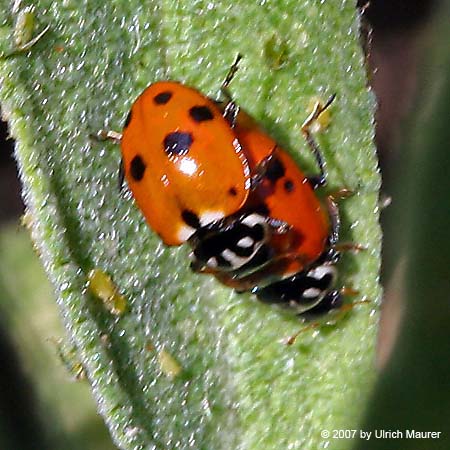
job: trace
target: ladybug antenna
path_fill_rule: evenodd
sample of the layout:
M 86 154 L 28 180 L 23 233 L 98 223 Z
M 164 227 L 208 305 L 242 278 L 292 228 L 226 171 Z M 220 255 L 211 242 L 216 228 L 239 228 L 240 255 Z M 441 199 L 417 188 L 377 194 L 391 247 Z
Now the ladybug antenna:
M 224 96 L 228 102 L 232 102 L 232 98 L 228 88 L 238 69 L 240 60 L 243 58 L 242 54 L 238 53 L 235 60 L 233 64 L 230 68 L 221 86 L 221 92 Z
M 230 68 L 222 84 L 221 90 L 223 91 L 224 89 L 226 90 L 234 77 L 238 69 L 240 60 L 243 58 L 242 54 L 238 53 L 235 60 L 233 64 Z
M 327 175 L 323 156 L 319 146 L 312 135 L 311 128 L 312 125 L 325 110 L 329 107 L 336 97 L 336 94 L 332 94 L 328 99 L 323 106 L 320 102 L 316 102 L 313 110 L 309 116 L 302 125 L 301 130 L 305 138 L 307 143 L 315 158 L 319 168 L 319 174 L 307 177 L 313 189 L 323 186 L 327 183 Z
M 239 114 L 239 107 L 233 99 L 228 87 L 238 69 L 239 63 L 242 58 L 242 54 L 238 53 L 235 60 L 233 64 L 230 68 L 222 84 L 220 89 L 221 93 L 225 99 L 226 104 L 223 111 L 223 117 L 225 118 L 232 128 L 234 128 L 236 123 L 238 112 Z

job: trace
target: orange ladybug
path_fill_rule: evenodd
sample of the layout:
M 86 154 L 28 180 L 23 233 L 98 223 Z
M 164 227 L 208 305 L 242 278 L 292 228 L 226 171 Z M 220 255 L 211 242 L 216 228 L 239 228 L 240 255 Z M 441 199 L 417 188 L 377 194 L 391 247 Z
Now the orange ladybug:
M 332 288 L 336 275 L 335 265 L 340 256 L 335 247 L 338 239 L 340 221 L 337 206 L 331 196 L 327 197 L 325 206 L 313 191 L 326 184 L 325 164 L 319 148 L 311 135 L 310 127 L 334 99 L 333 95 L 324 105 L 316 104 L 314 110 L 302 126 L 302 132 L 317 161 L 320 171 L 318 175 L 307 177 L 289 155 L 244 111 L 235 104 L 228 93 L 227 86 L 237 68 L 232 68 L 224 83 L 227 102 L 220 106 L 240 142 L 252 175 L 252 188 L 246 204 L 234 215 L 199 229 L 190 239 L 194 257 L 191 267 L 199 272 L 212 274 L 223 283 L 240 291 L 251 291 L 262 301 L 281 304 L 299 313 L 321 311 L 337 307 L 341 302 L 340 292 Z
M 335 265 L 339 258 L 337 243 L 339 231 L 339 213 L 333 198 L 327 196 L 326 205 L 315 195 L 315 189 L 326 184 L 325 164 L 319 148 L 310 132 L 310 127 L 333 100 L 332 96 L 325 105 L 316 104 L 314 110 L 302 126 L 302 132 L 317 161 L 320 171 L 318 175 L 307 177 L 288 153 L 233 101 L 227 87 L 237 70 L 240 54 L 220 87 L 226 102 L 214 101 L 194 89 L 174 81 L 160 81 L 149 86 L 134 103 L 126 121 L 122 135 L 112 132 L 105 135 L 120 142 L 122 151 L 122 170 L 133 195 L 151 228 L 159 234 L 166 245 L 179 245 L 186 242 L 192 247 L 192 270 L 212 274 L 221 282 L 240 291 L 251 291 L 263 302 L 281 304 L 299 314 L 321 312 L 338 306 L 341 302 L 340 292 L 333 287 L 336 274 Z
M 236 135 L 214 102 L 196 90 L 176 82 L 164 81 L 152 84 L 140 95 L 133 105 L 125 124 L 121 141 L 124 175 L 136 201 L 152 229 L 157 232 L 166 245 L 181 245 L 199 228 L 233 214 L 241 208 L 247 199 L 250 187 L 250 174 L 248 164 Z
M 275 140 L 266 134 L 250 116 L 241 110 L 238 115 L 234 129 L 240 141 L 249 162 L 250 169 L 262 171 L 252 191 L 248 204 L 258 205 L 259 209 L 264 208 L 266 216 L 274 220 L 282 222 L 290 228 L 279 235 L 274 235 L 271 244 L 275 247 L 277 256 L 277 265 L 281 265 L 280 260 L 284 260 L 283 276 L 291 275 L 301 270 L 312 261 L 316 260 L 324 251 L 330 232 L 330 222 L 328 212 L 314 192 L 315 187 L 325 184 L 325 176 L 322 172 L 319 177 L 308 177 L 304 174 L 290 155 L 277 144 Z

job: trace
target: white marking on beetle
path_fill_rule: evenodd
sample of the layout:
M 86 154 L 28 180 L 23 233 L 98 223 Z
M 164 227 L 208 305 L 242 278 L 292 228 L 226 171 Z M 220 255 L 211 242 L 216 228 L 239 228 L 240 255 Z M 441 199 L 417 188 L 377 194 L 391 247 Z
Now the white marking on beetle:
M 205 226 L 213 222 L 223 219 L 225 215 L 223 211 L 219 211 L 209 210 L 211 211 L 206 211 L 202 213 L 199 217 L 200 221 L 201 226 Z
M 237 244 L 238 247 L 248 248 L 252 246 L 254 242 L 254 241 L 251 237 L 247 236 L 245 236 L 238 241 Z
M 321 290 L 316 288 L 307 288 L 303 293 L 303 297 L 308 298 L 314 298 L 319 297 L 320 293 L 321 295 Z
M 266 220 L 263 216 L 254 213 L 247 216 L 242 219 L 242 223 L 248 226 L 253 227 L 254 225 L 261 224 L 265 224 Z
M 307 276 L 314 278 L 318 280 L 321 280 L 324 276 L 329 275 L 330 275 L 334 278 L 336 274 L 336 270 L 334 266 L 330 265 L 322 265 L 316 267 L 308 272 Z
M 209 258 L 206 264 L 208 267 L 213 268 L 217 268 L 218 265 L 217 260 L 215 257 L 210 257 L 212 258 Z
M 177 234 L 178 239 L 182 242 L 186 242 L 192 235 L 196 230 L 193 228 L 186 225 L 183 225 L 179 227 Z
M 239 268 L 240 267 L 249 261 L 251 258 L 245 257 L 240 257 L 238 256 L 233 252 L 229 249 L 226 249 L 222 251 L 221 256 L 227 261 L 235 268 Z

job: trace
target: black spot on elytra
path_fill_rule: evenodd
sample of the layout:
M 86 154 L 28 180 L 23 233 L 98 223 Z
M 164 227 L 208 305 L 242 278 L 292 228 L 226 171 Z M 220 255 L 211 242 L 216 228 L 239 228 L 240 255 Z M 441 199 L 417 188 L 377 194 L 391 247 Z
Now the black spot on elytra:
M 200 228 L 201 224 L 200 223 L 199 217 L 193 212 L 189 210 L 183 210 L 181 214 L 181 216 L 184 222 L 189 226 L 193 228 Z
M 229 187 L 228 193 L 229 195 L 234 197 L 237 196 L 238 193 L 236 188 L 235 187 L 231 187 L 230 189 Z
M 294 183 L 291 179 L 287 179 L 284 183 L 284 187 L 285 191 L 289 193 L 293 192 L 294 188 L 295 188 Z
M 189 151 L 190 147 L 193 142 L 193 138 L 191 134 L 186 132 L 173 132 L 166 135 L 163 143 L 165 152 L 170 156 L 175 155 L 186 155 Z
M 128 114 L 124 123 L 124 129 L 127 128 L 131 121 L 132 115 L 132 111 L 130 110 Z
M 141 156 L 140 155 L 136 155 L 132 160 L 130 166 L 130 173 L 132 177 L 135 181 L 139 181 L 143 178 L 146 168 L 146 166 Z
M 265 176 L 268 180 L 274 183 L 285 175 L 285 168 L 281 161 L 277 158 L 274 158 L 269 164 L 266 171 Z
M 213 113 L 209 107 L 207 106 L 195 106 L 191 108 L 190 107 L 189 113 L 190 117 L 196 122 L 202 122 L 212 120 L 214 117 Z
M 171 98 L 173 94 L 169 91 L 165 91 L 156 95 L 153 99 L 155 104 L 160 105 L 166 104 Z

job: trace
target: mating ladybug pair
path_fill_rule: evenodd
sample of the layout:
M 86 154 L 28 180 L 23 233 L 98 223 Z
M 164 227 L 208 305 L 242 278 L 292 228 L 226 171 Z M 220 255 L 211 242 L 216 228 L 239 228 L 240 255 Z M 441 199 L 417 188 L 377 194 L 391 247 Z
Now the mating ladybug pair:
M 177 82 L 163 81 L 152 84 L 135 101 L 127 118 L 122 135 L 110 132 L 106 136 L 120 141 L 122 152 L 122 172 L 135 199 L 152 229 L 159 235 L 165 244 L 173 246 L 188 243 L 192 249 L 192 270 L 212 274 L 222 283 L 241 292 L 250 291 L 261 301 L 287 307 L 298 314 L 323 312 L 341 305 L 341 293 L 332 286 L 336 277 L 335 263 L 340 259 L 337 247 L 339 228 L 338 208 L 332 196 L 327 197 L 325 207 L 313 191 L 327 183 L 322 154 L 310 131 L 311 126 L 332 101 L 332 96 L 324 106 L 317 103 L 302 127 L 302 132 L 319 166 L 319 175 L 306 176 L 289 155 L 268 135 L 233 100 L 228 89 L 241 57 L 239 55 L 221 86 L 223 101 L 216 101 L 191 88 Z

